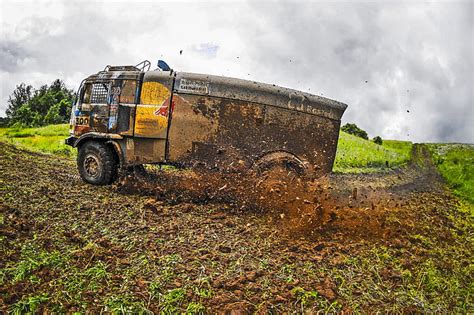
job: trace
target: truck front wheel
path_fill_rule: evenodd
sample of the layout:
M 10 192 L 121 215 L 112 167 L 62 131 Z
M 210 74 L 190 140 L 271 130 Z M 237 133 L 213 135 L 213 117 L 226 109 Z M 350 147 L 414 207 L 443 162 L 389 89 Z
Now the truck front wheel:
M 89 141 L 79 147 L 78 152 L 77 161 L 78 169 L 82 179 L 88 183 L 96 185 L 106 185 L 112 183 L 115 179 L 117 174 L 118 166 L 112 149 L 104 143 L 93 141 Z

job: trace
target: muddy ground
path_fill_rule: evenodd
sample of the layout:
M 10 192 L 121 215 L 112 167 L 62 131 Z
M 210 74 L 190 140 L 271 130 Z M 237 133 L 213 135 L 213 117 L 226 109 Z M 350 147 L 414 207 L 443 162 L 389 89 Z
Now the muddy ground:
M 404 168 L 381 174 L 359 175 L 332 175 L 314 182 L 308 182 L 285 170 L 261 173 L 252 177 L 184 170 L 149 171 L 147 175 L 125 175 L 113 186 L 98 187 L 86 184 L 78 177 L 75 162 L 70 159 L 24 151 L 0 142 L 1 215 L 0 310 L 36 309 L 53 311 L 182 312 L 196 313 L 223 311 L 242 313 L 325 311 L 473 311 L 472 219 L 445 187 L 423 145 L 415 145 L 412 163 Z

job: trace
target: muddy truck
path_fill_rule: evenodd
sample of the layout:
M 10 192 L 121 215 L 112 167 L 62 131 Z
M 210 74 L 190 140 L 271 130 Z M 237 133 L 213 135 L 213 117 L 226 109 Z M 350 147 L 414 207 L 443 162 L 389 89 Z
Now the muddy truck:
M 288 168 L 303 176 L 314 178 L 331 172 L 335 158 L 341 119 L 347 105 L 330 99 L 274 85 L 213 75 L 157 70 L 150 71 L 150 63 L 145 61 L 136 66 L 107 66 L 104 70 L 90 76 L 82 81 L 72 108 L 70 136 L 65 143 L 78 149 L 77 162 L 79 173 L 84 181 L 99 185 L 110 184 L 115 180 L 120 169 L 140 168 L 145 164 L 169 164 L 178 167 L 196 167 L 225 172 L 260 172 L 279 165 Z

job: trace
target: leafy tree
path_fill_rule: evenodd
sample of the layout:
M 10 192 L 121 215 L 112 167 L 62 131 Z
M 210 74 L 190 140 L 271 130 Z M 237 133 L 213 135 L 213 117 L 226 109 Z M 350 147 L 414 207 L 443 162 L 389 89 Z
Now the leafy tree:
M 382 145 L 383 141 L 381 137 L 379 136 L 377 136 L 373 138 L 373 142 L 379 145 Z
M 44 123 L 47 124 L 57 124 L 62 122 L 63 121 L 63 117 L 60 116 L 60 111 L 61 103 L 58 103 L 49 108 L 49 109 L 47 113 L 44 118 Z
M 347 123 L 340 129 L 345 132 L 362 138 L 368 140 L 368 136 L 367 132 L 358 127 L 356 124 Z
M 24 104 L 30 101 L 33 91 L 33 87 L 30 85 L 26 85 L 24 82 L 19 85 L 18 84 L 12 94 L 9 98 L 7 102 L 8 106 L 6 112 L 7 117 L 11 119 L 15 114 L 18 109 Z
M 9 105 L 6 113 L 9 120 L 9 125 L 18 124 L 28 126 L 38 126 L 48 124 L 53 124 L 67 122 L 69 118 L 71 109 L 71 105 L 74 94 L 71 90 L 67 89 L 64 83 L 59 78 L 49 85 L 44 85 L 35 91 L 31 85 L 26 85 L 23 83 L 16 87 L 9 99 Z
M 11 125 L 20 125 L 29 126 L 34 125 L 34 122 L 38 120 L 38 118 L 35 112 L 33 112 L 29 106 L 29 102 L 22 104 L 15 112 L 13 116 L 11 117 L 10 122 Z

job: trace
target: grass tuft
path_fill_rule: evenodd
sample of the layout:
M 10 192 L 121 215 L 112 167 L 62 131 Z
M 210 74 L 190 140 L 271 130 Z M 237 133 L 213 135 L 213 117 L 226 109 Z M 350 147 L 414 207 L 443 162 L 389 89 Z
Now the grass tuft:
M 28 245 L 23 246 L 21 253 L 22 260 L 15 266 L 7 269 L 8 274 L 12 276 L 13 283 L 27 279 L 34 282 L 38 279 L 34 276 L 34 272 L 42 268 L 59 268 L 65 265 L 68 258 L 57 251 L 50 252 L 44 251 L 40 251 L 35 247 Z
M 34 296 L 26 297 L 22 299 L 16 303 L 11 306 L 9 310 L 11 315 L 12 314 L 16 315 L 23 314 L 35 314 L 41 304 L 46 302 L 49 300 L 49 296 L 46 294 L 41 294 Z

